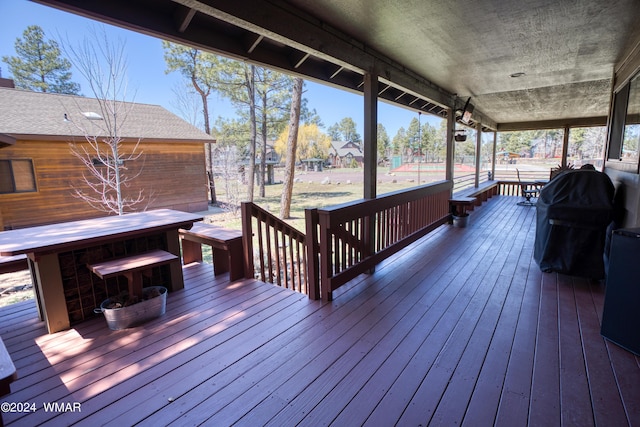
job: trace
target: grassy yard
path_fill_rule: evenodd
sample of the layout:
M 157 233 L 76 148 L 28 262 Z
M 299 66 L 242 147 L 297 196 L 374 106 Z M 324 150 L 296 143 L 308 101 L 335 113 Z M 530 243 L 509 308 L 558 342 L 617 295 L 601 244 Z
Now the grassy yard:
M 296 175 L 297 181 L 294 186 L 291 209 L 291 218 L 285 221 L 304 232 L 305 228 L 304 219 L 304 211 L 308 208 L 320 208 L 338 205 L 363 198 L 363 169 L 335 169 L 330 171 L 320 172 L 313 172 Z M 417 186 L 417 171 L 389 174 L 387 168 L 378 168 L 377 193 L 379 195 Z M 254 196 L 254 203 L 278 217 L 279 215 L 282 186 L 281 182 L 277 184 L 265 186 L 265 197 Z M 236 229 L 241 229 L 240 211 L 211 216 L 207 220 L 213 223 Z M 437 172 L 430 172 L 423 170 L 420 176 L 420 183 L 431 182 L 444 179 L 444 174 Z M 282 176 L 276 175 L 276 181 L 282 181 Z M 219 195 L 219 199 L 225 200 L 224 195 Z M 329 183 L 322 183 L 324 179 L 329 179 Z

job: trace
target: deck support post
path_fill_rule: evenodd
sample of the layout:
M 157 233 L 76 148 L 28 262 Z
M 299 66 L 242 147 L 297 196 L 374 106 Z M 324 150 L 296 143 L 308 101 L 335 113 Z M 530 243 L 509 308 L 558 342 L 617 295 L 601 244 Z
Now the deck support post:
M 365 73 L 364 80 L 364 145 L 363 149 L 364 165 L 364 193 L 363 198 L 370 199 L 376 198 L 377 192 L 376 183 L 377 185 L 377 99 L 378 77 L 374 72 Z
M 481 158 L 482 138 L 482 126 L 481 122 L 476 122 L 476 142 L 475 165 L 475 177 L 474 188 L 478 188 L 480 181 Z
M 493 139 L 491 161 L 491 180 L 495 180 L 495 173 L 496 155 L 497 149 L 496 151 L 497 145 L 497 131 L 493 131 Z
M 378 75 L 374 70 L 365 74 L 364 79 L 364 148 L 363 152 L 364 160 L 364 199 L 375 199 L 377 196 L 377 110 L 378 88 Z M 369 217 L 364 220 L 365 230 L 365 237 L 364 241 L 366 248 L 365 256 L 375 253 L 375 249 L 374 245 L 375 241 L 375 217 Z M 371 267 L 368 273 L 373 273 L 376 267 Z
M 454 148 L 455 150 L 454 138 L 455 116 L 455 112 L 453 108 L 448 108 L 447 111 L 446 134 L 446 154 L 445 179 L 449 181 L 453 182 L 454 155 L 455 155 Z M 453 192 L 453 187 L 451 191 Z
M 569 124 L 564 126 L 563 138 L 562 157 L 561 164 L 562 168 L 567 167 L 567 159 L 569 140 L 570 132 L 570 128 Z

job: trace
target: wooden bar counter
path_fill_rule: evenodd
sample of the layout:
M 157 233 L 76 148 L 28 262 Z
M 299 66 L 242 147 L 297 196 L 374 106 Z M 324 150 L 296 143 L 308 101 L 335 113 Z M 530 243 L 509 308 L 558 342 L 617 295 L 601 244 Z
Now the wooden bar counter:
M 54 224 L 0 232 L 0 256 L 27 254 L 40 316 L 46 323 L 49 333 L 68 329 L 72 322 L 80 320 L 103 300 L 119 289 L 127 289 L 126 284 L 108 283 L 94 276 L 86 267 L 87 263 L 108 260 L 149 250 L 160 249 L 176 255 L 178 260 L 166 266 L 168 277 L 165 282 L 170 291 L 184 288 L 181 265 L 179 261 L 180 249 L 178 229 L 190 229 L 194 222 L 203 220 L 200 215 L 167 209 Z

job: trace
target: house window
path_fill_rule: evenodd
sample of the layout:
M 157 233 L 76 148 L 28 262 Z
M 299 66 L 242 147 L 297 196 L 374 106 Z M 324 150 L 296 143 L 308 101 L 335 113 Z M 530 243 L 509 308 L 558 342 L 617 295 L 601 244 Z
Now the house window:
M 9 193 L 32 192 L 37 191 L 34 171 L 32 161 L 28 159 L 20 159 L 18 160 L 0 160 L 0 193 Z
M 640 129 L 640 75 L 631 81 L 630 84 L 627 109 L 621 153 L 621 160 L 637 163 L 639 155 Z

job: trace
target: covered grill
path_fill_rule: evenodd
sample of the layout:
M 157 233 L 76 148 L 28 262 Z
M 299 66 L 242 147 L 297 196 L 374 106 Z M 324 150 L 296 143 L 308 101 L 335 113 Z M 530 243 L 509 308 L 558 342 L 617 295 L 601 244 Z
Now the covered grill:
M 599 279 L 604 278 L 604 263 L 603 258 L 607 226 L 611 223 L 613 216 L 614 185 L 606 174 L 593 170 L 580 170 L 565 171 L 553 178 L 542 190 L 536 206 L 537 214 L 537 224 L 534 251 L 534 258 L 544 273 L 553 271 L 573 275 Z

